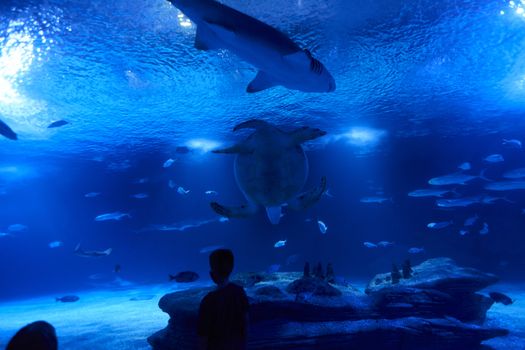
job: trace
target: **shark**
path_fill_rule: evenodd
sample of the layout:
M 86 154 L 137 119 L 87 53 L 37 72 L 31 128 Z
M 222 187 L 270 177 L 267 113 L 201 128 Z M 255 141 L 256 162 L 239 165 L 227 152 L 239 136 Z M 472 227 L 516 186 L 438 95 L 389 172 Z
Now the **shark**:
M 321 62 L 312 56 L 310 51 L 301 48 L 282 32 L 263 22 L 216 1 L 212 0 L 168 0 L 194 23 L 197 27 L 194 47 L 200 50 L 212 50 L 227 49 L 257 68 L 258 72 L 254 79 L 249 83 L 246 89 L 247 93 L 254 93 L 278 86 L 305 92 L 333 92 L 337 88 L 334 78 Z
M 96 258 L 110 255 L 112 251 L 112 248 L 109 248 L 103 251 L 87 251 L 82 249 L 80 243 L 75 247 L 74 253 L 78 256 L 90 258 Z

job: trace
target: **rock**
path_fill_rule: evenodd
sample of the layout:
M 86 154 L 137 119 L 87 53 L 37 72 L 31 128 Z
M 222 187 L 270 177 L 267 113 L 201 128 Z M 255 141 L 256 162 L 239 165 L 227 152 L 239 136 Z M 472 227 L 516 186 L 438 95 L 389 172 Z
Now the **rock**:
M 259 296 L 268 297 L 275 299 L 283 298 L 284 297 L 284 293 L 279 288 L 272 285 L 266 285 L 255 290 L 255 295 Z
M 449 258 L 438 258 L 434 259 L 430 259 L 417 266 L 413 267 L 413 276 L 408 279 L 402 279 L 398 282 L 400 286 L 424 289 L 431 289 L 451 293 L 455 293 L 476 292 L 498 281 L 498 278 L 494 275 L 489 273 L 485 273 L 473 268 L 466 268 L 457 266 L 453 260 Z M 388 278 L 390 274 L 384 273 L 375 276 L 366 288 L 365 293 L 369 294 L 392 285 Z
M 331 297 L 338 296 L 342 295 L 341 291 L 332 286 L 327 282 L 323 280 L 312 277 L 307 278 L 302 278 L 294 281 L 287 287 L 286 291 L 291 294 L 311 293 L 316 296 L 322 296 Z

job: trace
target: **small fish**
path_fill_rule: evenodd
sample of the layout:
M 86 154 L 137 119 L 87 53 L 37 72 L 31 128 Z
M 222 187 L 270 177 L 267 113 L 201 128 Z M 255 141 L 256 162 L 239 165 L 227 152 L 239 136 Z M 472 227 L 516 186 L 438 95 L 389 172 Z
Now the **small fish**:
M 488 190 L 497 191 L 521 190 L 525 190 L 525 181 L 500 181 L 498 182 L 492 182 L 485 185 L 484 188 Z
M 408 193 L 408 196 L 417 198 L 420 197 L 441 197 L 449 193 L 455 192 L 453 190 L 445 189 L 417 189 L 419 190 L 415 190 Z
M 5 123 L 1 120 L 0 121 L 0 135 L 2 135 L 7 138 L 13 140 L 17 140 L 18 138 L 17 134 Z
M 392 198 L 389 198 L 381 196 L 367 196 L 369 197 L 364 197 L 360 199 L 360 202 L 363 203 L 372 203 L 381 204 L 385 202 L 390 201 L 392 202 Z
M 76 247 L 74 251 L 74 253 L 78 256 L 90 258 L 95 258 L 99 257 L 108 256 L 112 253 L 112 248 L 109 248 L 103 251 L 85 251 L 81 249 L 81 247 L 80 242 Z
M 74 295 L 67 295 L 69 296 L 60 297 L 56 297 L 56 302 L 75 302 L 79 300 L 80 298 L 78 296 Z
M 224 247 L 223 245 L 214 245 L 212 246 L 207 246 L 200 249 L 199 252 L 200 253 L 202 254 L 209 253 L 218 249 L 220 249 Z
M 170 158 L 163 163 L 163 168 L 168 168 L 172 166 L 174 164 L 175 160 Z
M 56 248 L 60 247 L 64 245 L 64 243 L 60 241 L 53 241 L 48 244 L 49 248 Z
M 504 174 L 503 172 L 503 177 L 509 179 L 518 179 L 525 178 L 525 167 L 521 168 L 519 168 L 505 172 Z
M 435 204 L 439 207 L 445 208 L 462 207 L 466 207 L 471 205 L 476 204 L 481 202 L 483 198 L 482 196 L 474 196 L 470 197 L 457 198 L 437 199 Z
M 121 266 L 120 264 L 116 264 L 114 267 L 113 272 L 116 273 L 120 273 L 121 271 Z
M 490 298 L 494 300 L 496 303 L 500 303 L 504 305 L 509 305 L 513 304 L 514 301 L 509 297 L 506 295 L 502 293 L 496 292 L 493 292 L 489 293 Z
M 266 272 L 272 274 L 270 273 L 275 273 L 279 271 L 281 267 L 281 265 L 279 264 L 272 264 L 266 271 Z
M 425 249 L 421 247 L 411 247 L 413 248 L 409 248 L 408 251 L 409 254 L 417 254 L 424 253 L 425 251 Z
M 59 121 L 55 121 L 50 124 L 49 124 L 47 128 L 55 128 L 63 126 L 68 124 L 70 123 L 64 120 L 57 120 Z
M 190 283 L 195 281 L 199 279 L 199 275 L 195 272 L 191 271 L 184 271 L 174 275 L 169 275 L 169 281 L 175 281 L 179 283 Z
M 381 241 L 377 243 L 377 246 L 382 247 L 384 248 L 393 246 L 394 244 L 394 242 L 385 241 Z
M 10 237 L 13 235 L 10 233 L 0 232 L 0 238 L 3 237 Z
M 27 230 L 29 228 L 25 225 L 21 224 L 13 224 L 9 226 L 8 227 L 8 231 L 11 232 L 22 232 Z
M 433 229 L 442 229 L 447 227 L 453 223 L 453 221 L 445 221 L 441 222 L 432 222 L 428 224 L 427 225 L 428 228 Z
M 226 217 L 220 217 L 219 220 L 219 222 L 224 223 L 229 221 L 230 220 Z
M 89 198 L 93 198 L 98 196 L 102 193 L 98 192 L 88 192 L 90 193 L 86 193 L 84 196 L 84 197 Z
M 376 248 L 379 247 L 375 244 L 371 242 L 363 242 L 363 245 L 367 248 Z
M 127 213 L 123 213 L 119 211 L 115 212 L 109 213 L 99 215 L 95 217 L 95 221 L 105 221 L 112 220 L 119 221 L 123 219 L 124 218 L 132 218 L 132 216 L 131 215 Z
M 149 194 L 145 193 L 138 193 L 130 196 L 133 198 L 138 199 L 145 199 L 149 197 Z
M 487 195 L 486 195 L 482 197 L 481 203 L 486 204 L 492 204 L 497 201 L 500 200 L 505 201 L 509 203 L 514 203 L 516 202 L 512 201 L 505 197 L 494 197 Z
M 136 184 L 144 184 L 149 182 L 149 179 L 147 178 L 141 178 L 134 180 L 133 183 Z
M 168 184 L 169 188 L 174 189 L 176 187 L 176 183 L 172 180 L 169 180 Z
M 471 169 L 471 163 L 469 162 L 463 162 L 465 163 L 461 163 L 458 167 L 460 169 L 466 171 Z
M 479 218 L 479 217 L 476 213 L 475 215 L 467 218 L 464 222 L 464 226 L 466 227 L 474 225 L 475 223 Z
M 319 229 L 322 234 L 326 234 L 328 228 L 326 224 L 322 221 L 321 220 L 317 220 L 318 225 Z
M 186 190 L 182 187 L 180 185 L 177 189 L 177 193 L 181 194 L 182 195 L 187 195 L 190 191 L 191 190 Z
M 275 248 L 280 248 L 285 246 L 287 242 L 287 240 L 281 240 L 277 241 L 274 245 Z
M 459 232 L 459 233 L 461 236 L 465 236 L 465 235 L 469 234 L 469 231 L 464 229 L 461 229 Z
M 489 227 L 487 223 L 485 222 L 484 221 L 482 229 L 479 232 L 480 235 L 485 235 L 489 233 Z
M 204 194 L 209 195 L 218 195 L 218 192 L 213 190 L 208 190 L 204 192 L 206 193 Z
M 486 181 L 492 181 L 485 177 L 484 174 L 486 170 L 482 170 L 479 176 L 465 174 L 461 172 L 454 173 L 441 176 L 432 178 L 428 182 L 429 184 L 437 186 L 454 185 L 454 184 L 459 185 L 465 185 L 466 183 L 478 178 L 482 179 Z
M 503 156 L 500 154 L 492 154 L 488 156 L 487 156 L 483 159 L 485 162 L 492 163 L 496 163 L 503 162 L 504 160 Z
M 522 148 L 522 144 L 520 140 L 514 139 L 503 139 L 502 141 L 502 145 L 517 148 Z

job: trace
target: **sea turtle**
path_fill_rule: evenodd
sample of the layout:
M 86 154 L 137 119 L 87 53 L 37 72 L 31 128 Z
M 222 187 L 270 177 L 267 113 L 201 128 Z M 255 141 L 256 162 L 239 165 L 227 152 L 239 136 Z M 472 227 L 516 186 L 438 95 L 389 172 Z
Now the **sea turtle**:
M 285 132 L 265 121 L 254 119 L 242 123 L 236 126 L 233 131 L 244 129 L 256 129 L 253 133 L 242 142 L 228 148 L 212 151 L 216 153 L 236 154 L 234 165 L 235 178 L 240 189 L 249 203 L 236 207 L 227 207 L 215 202 L 210 203 L 213 210 L 220 215 L 229 218 L 243 218 L 254 214 L 262 204 L 265 208 L 269 219 L 272 224 L 279 224 L 282 206 L 287 205 L 291 208 L 297 210 L 306 208 L 317 202 L 326 189 L 326 178 L 322 177 L 320 185 L 306 192 L 301 193 L 307 179 L 309 167 L 307 158 L 301 144 L 305 142 L 323 136 L 326 132 L 315 128 L 303 127 L 290 132 Z

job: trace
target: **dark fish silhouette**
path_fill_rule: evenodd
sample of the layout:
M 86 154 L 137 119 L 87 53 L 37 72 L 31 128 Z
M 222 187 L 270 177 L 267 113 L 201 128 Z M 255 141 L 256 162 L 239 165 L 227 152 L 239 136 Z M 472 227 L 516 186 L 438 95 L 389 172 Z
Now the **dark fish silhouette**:
M 114 268 L 114 272 L 116 273 L 120 273 L 121 269 L 121 265 L 120 264 L 116 264 Z
M 18 139 L 17 135 L 7 124 L 0 120 L 0 134 L 7 138 L 12 140 L 16 140 Z
M 58 298 L 59 297 L 55 298 L 56 300 L 56 302 L 75 302 L 79 300 L 80 298 L 78 296 L 74 295 L 69 295 L 67 296 L 62 297 Z
M 502 293 L 496 292 L 492 292 L 490 293 L 489 294 L 490 298 L 494 300 L 497 303 L 501 303 L 504 305 L 509 305 L 513 304 L 514 301 L 508 296 Z
M 175 280 L 176 282 L 183 283 L 187 283 L 196 281 L 199 277 L 200 276 L 196 273 L 191 271 L 182 271 L 184 272 L 180 272 L 176 275 L 169 275 L 169 280 L 171 281 Z
M 54 122 L 48 125 L 48 128 L 55 128 L 63 126 L 68 124 L 70 123 L 64 120 L 59 120 Z

